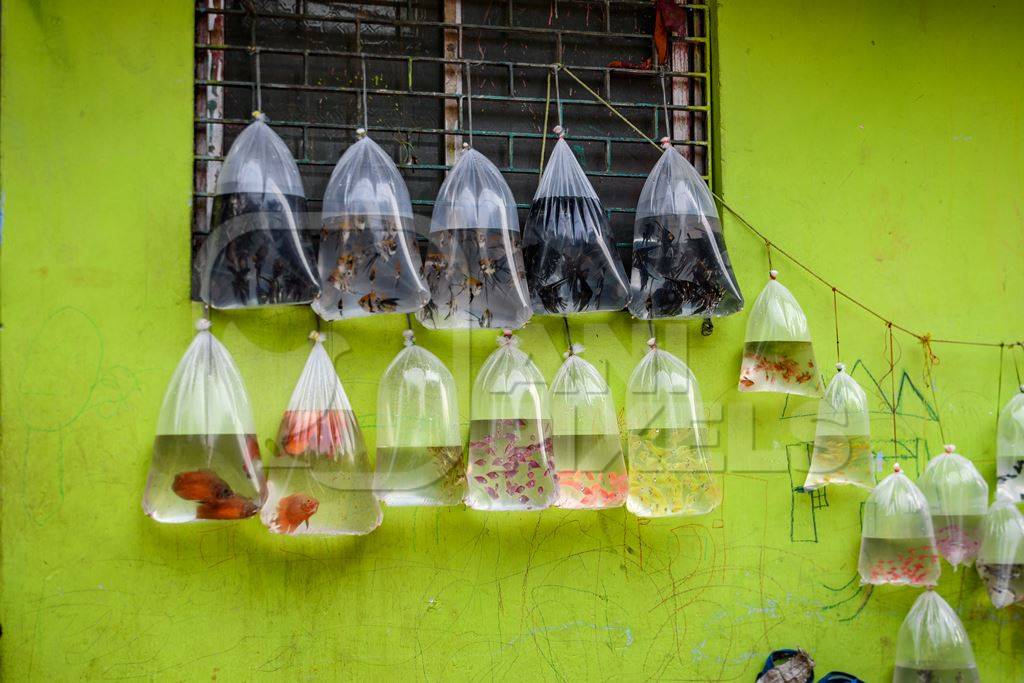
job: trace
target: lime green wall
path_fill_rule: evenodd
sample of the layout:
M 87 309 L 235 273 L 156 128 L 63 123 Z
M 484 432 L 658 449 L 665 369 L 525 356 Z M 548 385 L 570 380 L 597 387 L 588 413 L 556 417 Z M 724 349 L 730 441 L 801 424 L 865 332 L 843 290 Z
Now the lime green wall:
M 198 309 L 188 303 L 188 245 L 191 156 L 192 2 L 7 1 L 3 5 L 2 171 L 5 216 L 2 253 L 3 547 L 0 659 L 4 678 L 251 678 L 262 675 L 488 679 L 497 677 L 749 680 L 769 649 L 799 645 L 812 651 L 822 673 L 837 667 L 877 682 L 889 675 L 896 629 L 917 592 L 882 588 L 866 599 L 855 583 L 861 492 L 829 490 L 829 507 L 810 514 L 807 497 L 790 494 L 806 463 L 786 464 L 810 433 L 806 415 L 813 404 L 739 395 L 734 388 L 746 314 L 721 322 L 709 339 L 689 324 L 658 326 L 665 345 L 688 359 L 699 378 L 713 422 L 718 463 L 726 453 L 725 503 L 705 518 L 640 522 L 624 512 L 485 514 L 460 510 L 387 510 L 383 527 L 367 538 L 331 540 L 272 538 L 255 520 L 222 526 L 161 527 L 142 516 L 139 503 L 158 406 L 167 380 L 188 342 Z M 979 339 L 1024 338 L 1024 243 L 1022 239 L 1024 8 L 1017 2 L 836 2 L 725 0 L 718 7 L 719 190 L 776 240 L 871 305 L 920 332 Z M 214 331 L 232 351 L 248 383 L 262 439 L 271 436 L 307 352 L 308 310 L 215 314 Z M 992 479 L 995 411 L 1014 381 L 1008 361 L 997 398 L 998 350 L 936 345 L 935 389 L 946 435 Z M 961 610 L 987 680 L 1024 679 L 1022 612 L 991 611 L 974 572 L 946 569 L 939 591 Z M 335 324 L 329 348 L 371 441 L 376 379 L 400 344 L 401 319 Z M 647 333 L 623 314 L 573 324 L 594 362 L 607 360 L 617 398 Z M 843 356 L 880 376 L 887 368 L 884 327 L 847 303 L 839 305 Z M 821 365 L 835 361 L 831 293 L 776 256 L 776 265 L 811 317 Z M 451 363 L 467 406 L 468 379 L 494 345 L 494 333 L 419 333 L 420 341 Z M 939 432 L 908 385 L 899 423 L 900 439 L 920 453 L 912 473 L 940 448 Z M 744 290 L 752 300 L 765 278 L 764 248 L 734 220 L 726 220 L 727 239 Z M 550 378 L 564 344 L 558 321 L 535 320 L 521 336 Z M 912 338 L 898 334 L 898 367 L 922 387 L 923 354 Z M 891 452 L 889 420 L 881 413 L 875 423 L 876 446 Z M 879 412 L 883 395 L 858 368 Z

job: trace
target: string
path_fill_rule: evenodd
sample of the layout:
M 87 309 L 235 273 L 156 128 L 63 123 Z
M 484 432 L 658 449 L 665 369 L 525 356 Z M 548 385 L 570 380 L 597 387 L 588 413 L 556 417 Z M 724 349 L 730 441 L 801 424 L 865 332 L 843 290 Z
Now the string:
M 547 77 L 546 94 L 545 98 L 544 119 L 542 130 L 542 144 L 540 157 L 538 186 L 542 178 L 544 168 L 546 143 L 548 127 L 550 104 L 551 86 L 552 74 L 549 70 Z
M 655 331 L 652 319 L 649 318 L 647 321 L 649 336 L 650 339 L 656 339 Z
M 664 69 L 661 74 L 660 82 L 662 98 L 663 109 L 665 121 L 665 137 L 669 138 L 670 143 L 673 136 L 672 127 L 670 123 L 670 115 L 667 101 L 666 86 L 665 84 L 666 76 Z
M 894 456 L 898 458 L 897 421 L 897 408 L 896 399 L 895 376 L 894 345 L 893 326 L 893 322 L 888 322 L 889 353 L 891 406 L 892 424 L 892 432 L 894 448 Z
M 836 353 L 837 363 L 841 362 L 842 359 L 840 349 L 840 338 L 838 312 L 838 300 L 835 288 L 832 288 L 833 296 L 834 320 L 835 325 Z
M 1000 345 L 1000 350 L 998 372 L 997 393 L 995 414 L 996 422 L 996 430 L 998 434 L 998 426 L 1000 415 L 1002 390 L 1003 368 L 1003 359 L 1005 347 Z
M 262 112 L 261 73 L 260 52 L 257 46 L 257 28 L 258 18 L 255 13 L 254 7 L 249 6 L 245 9 L 252 21 L 250 33 L 250 51 L 254 57 L 254 68 L 255 74 L 254 91 L 255 101 L 254 112 Z
M 255 111 L 262 112 L 261 76 L 261 60 L 260 51 L 256 48 L 255 55 L 255 68 L 256 78 L 255 83 L 256 105 Z
M 1017 381 L 1018 386 L 1022 385 L 1021 377 L 1021 373 L 1016 356 L 1014 354 L 1013 359 L 1013 363 Z M 1024 342 L 1017 342 L 1013 347 L 1018 348 L 1021 350 L 1021 355 L 1024 355 Z
M 365 55 L 361 55 L 361 70 L 362 74 L 361 83 L 361 95 L 363 126 L 363 130 L 368 130 L 368 103 L 367 88 L 368 90 L 366 64 Z
M 777 244 L 773 242 L 747 219 L 740 211 L 732 206 L 722 197 L 709 188 L 710 193 L 722 207 L 735 217 L 740 223 L 765 243 L 767 247 L 772 247 L 787 259 L 824 285 L 835 290 L 835 293 L 882 322 L 919 340 L 923 340 L 923 336 L 894 321 L 857 299 L 829 281 Z M 592 89 L 569 68 L 559 63 L 559 68 L 563 70 L 597 101 L 603 105 L 625 124 L 655 148 L 661 150 L 661 146 L 634 124 L 613 105 Z M 930 343 L 955 344 L 982 347 L 999 347 L 1002 342 L 987 342 L 968 340 L 931 338 Z M 1017 341 L 1012 344 L 1024 344 L 1024 341 Z
M 407 313 L 405 317 L 406 317 L 406 319 L 407 329 L 411 331 L 413 328 L 412 321 L 412 317 L 411 313 Z
M 568 316 L 563 316 L 562 320 L 563 320 L 565 334 L 567 346 L 571 351 L 573 346 L 568 319 Z
M 560 95 L 560 90 L 558 72 L 558 67 L 557 64 L 554 68 L 554 77 L 556 97 L 556 102 L 558 121 L 558 125 L 561 129 L 563 126 L 563 110 L 562 101 Z
M 769 273 L 770 272 L 775 269 L 774 268 L 772 260 L 771 249 L 772 244 L 767 241 L 765 242 L 767 257 Z
M 466 72 L 467 98 L 468 128 L 469 146 L 473 147 L 473 130 L 472 107 L 471 64 L 467 61 L 465 62 Z

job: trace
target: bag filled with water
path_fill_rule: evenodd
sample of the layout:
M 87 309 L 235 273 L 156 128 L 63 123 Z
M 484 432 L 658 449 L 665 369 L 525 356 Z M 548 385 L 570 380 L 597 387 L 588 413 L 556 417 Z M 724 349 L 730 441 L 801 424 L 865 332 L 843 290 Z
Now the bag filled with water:
M 264 524 L 273 533 L 293 535 L 359 535 L 369 533 L 381 524 L 382 512 L 373 490 L 373 475 L 360 427 L 319 333 L 309 335 L 314 343 L 281 421 L 274 454 L 268 461 L 268 498 L 260 516 Z
M 707 186 L 696 170 L 666 139 L 663 143 L 664 151 L 645 182 L 638 202 L 635 220 L 629 309 L 634 318 L 645 319 L 673 317 L 704 318 L 728 316 L 742 310 L 744 301 L 730 262 L 718 213 Z
M 866 393 L 858 383 L 846 372 L 844 364 L 838 363 L 836 374 L 828 385 L 819 404 L 816 431 L 810 467 L 804 485 L 804 490 L 812 490 L 828 484 L 848 484 L 870 489 L 874 487 L 873 458 L 870 448 L 870 419 Z
M 199 281 L 200 299 L 216 308 L 226 309 L 310 303 L 319 292 L 319 281 L 315 269 L 315 234 L 307 226 L 306 203 L 302 181 L 296 164 L 287 146 L 265 121 L 260 113 L 255 120 L 245 128 L 232 144 L 217 179 L 213 202 L 210 232 L 196 254 L 195 267 Z
M 938 551 L 953 567 L 973 564 L 981 544 L 982 524 L 988 509 L 988 484 L 970 460 L 955 452 L 955 446 L 947 445 L 941 455 L 931 459 L 918 481 L 918 487 L 928 500 Z
M 611 391 L 605 379 L 595 367 L 580 356 L 583 347 L 574 343 L 552 381 L 550 394 L 553 428 L 553 453 L 559 489 L 557 506 L 572 509 L 598 509 L 618 507 L 625 503 L 629 488 L 617 416 Z
M 914 603 L 904 620 L 897 635 L 893 683 L 976 683 L 980 680 L 970 640 L 960 619 L 947 602 L 934 591 L 929 589 L 923 592 Z
M 421 260 L 416 238 L 412 208 L 407 187 L 392 159 L 369 137 L 362 136 L 339 158 L 324 193 L 318 263 L 320 294 L 313 303 L 314 310 L 325 320 L 349 319 L 380 313 L 410 313 L 420 310 L 429 299 L 429 293 L 421 279 Z
M 142 503 L 146 514 L 159 522 L 180 523 L 201 520 L 234 520 L 256 515 L 264 501 L 266 488 L 249 400 L 239 372 L 226 348 L 209 332 L 210 322 L 203 318 L 197 323 L 198 332 L 179 363 L 165 394 L 158 421 L 151 465 Z
M 432 216 L 427 254 L 424 264 L 424 279 L 430 291 L 430 299 L 417 316 L 425 326 L 432 329 L 477 327 L 519 329 L 533 314 L 525 277 L 517 210 L 511 190 L 494 164 L 476 150 L 467 148 L 449 172 L 438 194 Z
M 808 321 L 799 304 L 788 289 L 777 281 L 777 272 L 773 270 L 768 283 L 754 302 L 748 321 L 738 389 L 744 392 L 774 392 L 817 397 L 821 395 L 820 377 L 814 355 Z
M 705 418 L 698 385 L 693 374 L 684 362 L 672 354 L 657 347 L 652 338 L 648 343 L 650 349 L 632 372 L 627 385 L 626 404 L 627 447 L 629 480 L 628 510 L 639 517 L 658 517 L 706 514 L 721 503 L 721 490 L 711 475 L 706 450 L 706 435 Z
M 982 529 L 982 543 L 976 559 L 976 568 L 985 585 L 993 606 L 1000 608 L 1017 603 L 1024 603 L 1024 519 L 1015 502 L 1005 491 L 998 490 L 995 501 L 985 518 Z
M 487 357 L 476 378 L 472 389 L 467 477 L 466 504 L 473 509 L 500 511 L 543 509 L 555 503 L 558 493 L 552 450 L 552 431 L 548 390 L 540 371 L 518 346 L 518 339 L 508 329 L 498 338 L 499 348 Z
M 391 506 L 460 505 L 466 492 L 466 472 L 455 381 L 450 371 L 436 355 L 416 344 L 411 330 L 406 330 L 404 348 L 395 357 L 385 371 L 379 385 L 378 396 L 375 470 L 378 498 Z
M 940 567 L 928 503 L 924 496 L 914 483 L 905 475 L 897 463 L 893 473 L 882 480 L 870 494 L 863 507 L 862 535 L 858 568 L 862 584 L 881 584 L 934 586 L 939 579 Z
M 629 284 L 615 245 L 604 209 L 595 191 L 566 141 L 559 135 L 535 195 L 524 229 L 523 251 L 527 280 L 535 314 L 622 310 L 629 301 Z
M 1017 502 L 1024 502 L 1024 385 L 1020 385 L 1020 392 L 1015 395 L 1000 412 L 997 431 L 997 454 L 996 463 L 998 488 L 1004 491 Z

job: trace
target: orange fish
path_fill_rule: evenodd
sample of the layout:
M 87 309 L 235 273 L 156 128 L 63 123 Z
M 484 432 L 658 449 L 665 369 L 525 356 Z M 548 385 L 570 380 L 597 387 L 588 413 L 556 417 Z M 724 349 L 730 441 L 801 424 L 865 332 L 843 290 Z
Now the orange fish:
M 176 475 L 172 484 L 172 489 L 176 495 L 185 500 L 210 503 L 216 503 L 230 497 L 233 493 L 229 485 L 213 471 L 208 469 L 183 472 Z
M 298 493 L 282 498 L 278 503 L 276 516 L 272 520 L 272 528 L 276 531 L 282 533 L 292 533 L 297 530 L 300 525 L 304 523 L 309 527 L 309 519 L 318 509 L 319 504 L 317 500 L 305 494 Z
M 221 501 L 205 502 L 198 506 L 196 512 L 196 519 L 211 520 L 228 520 L 243 519 L 253 515 L 260 509 L 249 498 L 236 494 L 232 494 L 227 498 Z

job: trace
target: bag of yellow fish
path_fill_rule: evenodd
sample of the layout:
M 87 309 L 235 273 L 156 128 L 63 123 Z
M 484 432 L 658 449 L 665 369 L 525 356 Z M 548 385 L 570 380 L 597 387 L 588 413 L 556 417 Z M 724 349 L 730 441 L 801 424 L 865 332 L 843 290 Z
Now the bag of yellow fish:
M 938 550 L 953 567 L 973 564 L 981 543 L 983 521 L 988 509 L 988 484 L 970 460 L 955 452 L 955 445 L 946 445 L 942 454 L 931 459 L 918 481 L 918 486 L 928 501 Z
M 269 126 L 261 113 L 255 112 L 255 119 L 234 140 L 217 177 L 208 234 L 194 241 L 193 260 L 193 294 L 214 308 L 227 309 L 310 303 L 320 290 L 315 270 L 314 227 L 307 225 L 307 208 L 303 185 L 297 165 L 287 145 Z
M 997 481 L 999 489 L 1003 490 L 1013 499 L 1018 502 L 1024 502 L 1024 385 L 1020 385 L 1020 391 L 1007 404 L 1000 413 L 997 432 Z
M 486 359 L 477 376 L 472 389 L 469 442 L 466 503 L 470 508 L 496 511 L 541 509 L 553 505 L 558 494 L 552 454 L 551 421 L 548 391 L 543 377 L 528 355 L 518 348 L 518 339 L 506 329 L 498 339 L 499 348 Z
M 982 535 L 982 544 L 976 559 L 976 568 L 985 585 L 993 606 L 999 609 L 1014 604 L 1024 604 L 1024 518 L 1013 499 L 1004 490 L 997 490 L 996 499 L 983 522 Z
M 706 425 L 698 384 L 693 374 L 683 361 L 658 347 L 652 338 L 648 343 L 650 349 L 633 371 L 628 382 L 626 400 L 627 447 L 629 474 L 628 510 L 639 517 L 656 517 L 706 514 L 721 503 L 721 490 L 711 474 L 706 449 Z
M 427 328 L 521 328 L 533 314 L 525 277 L 517 208 L 511 191 L 498 169 L 482 154 L 466 146 L 441 187 L 434 206 L 424 269 L 424 279 L 430 291 L 430 300 L 417 316 Z
M 600 509 L 618 507 L 625 503 L 628 492 L 628 482 L 616 412 L 610 389 L 605 379 L 597 369 L 579 355 L 583 350 L 582 346 L 573 343 L 550 386 L 553 429 L 553 453 L 559 488 L 558 507 L 574 509 Z
M 863 508 L 862 535 L 858 568 L 862 584 L 884 584 L 926 586 L 934 586 L 938 581 L 941 569 L 927 500 L 914 483 L 905 475 L 898 464 L 894 466 L 894 472 L 881 481 L 870 494 Z
M 359 535 L 369 533 L 381 523 L 382 513 L 373 489 L 373 476 L 361 431 L 320 333 L 314 332 L 309 335 L 314 344 L 281 420 L 274 454 L 268 460 L 268 497 L 261 515 L 262 522 L 271 532 L 292 535 Z
M 391 362 L 380 381 L 378 393 L 376 453 L 376 487 L 380 500 L 391 506 L 460 505 L 466 492 L 466 473 L 456 388 L 452 374 L 436 355 L 416 344 L 411 329 L 404 332 L 405 346 Z
M 267 493 L 249 400 L 239 372 L 226 348 L 209 332 L 210 322 L 202 318 L 197 324 L 198 332 L 182 358 L 167 388 L 159 416 L 150 469 L 142 503 L 145 513 L 158 522 L 179 523 L 201 520 L 234 520 L 254 516 L 259 510 Z
M 738 389 L 744 392 L 775 392 L 816 397 L 821 395 L 820 375 L 815 360 L 808 322 L 799 304 L 788 289 L 777 281 L 777 271 L 771 270 L 769 281 L 754 303 L 748 321 Z
M 340 158 L 330 178 L 324 195 L 318 264 L 321 292 L 313 303 L 314 310 L 325 320 L 349 319 L 380 313 L 409 313 L 418 311 L 429 299 L 429 293 L 420 277 L 421 263 L 414 226 L 414 217 L 407 187 L 394 162 L 363 130 L 359 129 L 360 138 Z
M 928 589 L 919 596 L 905 618 L 897 634 L 893 683 L 976 683 L 980 680 L 970 640 L 962 623 L 954 610 L 933 590 Z
M 869 489 L 874 486 L 873 467 L 873 456 L 870 449 L 870 420 L 866 394 L 857 382 L 846 372 L 844 364 L 838 363 L 836 374 L 829 384 L 819 405 L 815 438 L 810 467 L 804 485 L 804 490 L 812 490 L 828 484 L 849 484 Z

